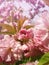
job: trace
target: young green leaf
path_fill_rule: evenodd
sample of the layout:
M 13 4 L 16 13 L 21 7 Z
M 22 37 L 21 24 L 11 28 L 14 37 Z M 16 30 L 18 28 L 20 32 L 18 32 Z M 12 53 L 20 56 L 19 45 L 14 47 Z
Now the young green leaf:
M 43 65 L 47 63 L 48 61 L 49 63 L 49 52 L 47 53 L 46 53 L 43 55 L 39 61 L 38 65 Z
M 32 27 L 34 27 L 34 25 L 27 25 L 23 27 L 27 29 L 28 29 Z
M 23 24 L 27 18 L 26 17 L 22 18 L 24 17 L 19 17 L 21 18 L 17 20 L 18 26 L 18 32 L 20 30 Z
M 16 32 L 15 28 L 7 24 L 1 23 L 0 24 L 0 34 L 15 34 Z

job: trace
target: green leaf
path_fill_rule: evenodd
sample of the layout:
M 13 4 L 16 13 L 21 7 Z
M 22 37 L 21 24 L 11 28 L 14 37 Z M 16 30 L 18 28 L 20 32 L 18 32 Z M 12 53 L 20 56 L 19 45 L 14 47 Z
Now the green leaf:
M 32 27 L 34 27 L 34 25 L 27 25 L 23 27 L 27 29 L 28 29 Z
M 7 24 L 1 23 L 0 24 L 0 34 L 15 34 L 16 32 L 15 28 L 14 27 Z
M 27 18 L 26 17 L 22 18 L 24 17 L 21 17 L 17 20 L 18 26 L 17 28 L 19 33 L 19 29 L 20 30 L 22 26 L 26 19 L 27 21 Z
M 41 58 L 39 61 L 38 65 L 43 65 L 49 62 L 49 52 L 47 53 L 45 53 Z

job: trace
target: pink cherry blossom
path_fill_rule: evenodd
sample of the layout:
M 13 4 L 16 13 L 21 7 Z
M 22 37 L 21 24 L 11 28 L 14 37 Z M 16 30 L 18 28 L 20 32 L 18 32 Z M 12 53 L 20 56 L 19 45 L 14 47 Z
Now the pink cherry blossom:
M 22 57 L 22 51 L 18 48 L 21 46 L 20 42 L 16 42 L 13 37 L 12 39 L 10 36 L 6 35 L 5 34 L 4 39 L 0 40 L 0 56 L 2 60 L 3 61 L 7 62 L 11 62 L 12 60 L 12 62 L 16 60 L 20 60 Z
M 9 62 L 14 63 L 16 61 L 18 61 L 22 59 L 23 57 L 23 56 L 27 58 L 30 57 L 38 56 L 46 52 L 49 52 L 49 13 L 46 8 L 46 12 L 42 10 L 41 11 L 42 7 L 45 11 L 44 6 L 45 8 L 45 3 L 41 0 L 0 0 L 0 23 L 4 23 L 14 26 L 14 28 L 17 27 L 17 19 L 22 16 L 23 17 L 27 17 L 27 18 L 30 22 L 30 24 L 33 24 L 34 23 L 33 20 L 34 18 L 35 20 L 35 24 L 34 27 L 28 29 L 24 29 L 22 26 L 21 29 L 18 31 L 19 32 L 13 35 L 7 35 L 9 34 L 5 35 L 0 35 L 0 62 L 11 63 Z M 38 17 L 38 19 L 35 19 L 35 18 L 36 14 Z M 28 64 L 32 64 L 33 63 L 31 63 Z M 27 64 L 29 63 L 25 64 L 27 65 Z M 21 21 L 20 22 L 21 24 Z
M 34 20 L 38 22 L 35 22 L 35 26 L 33 31 L 34 35 L 34 41 L 36 46 L 40 45 L 39 46 L 39 49 L 44 52 L 49 52 L 49 20 L 48 22 L 49 16 L 49 12 L 46 11 L 40 14 L 40 17 L 37 17 L 37 20 Z
M 33 33 L 32 29 L 27 30 L 24 29 L 20 30 L 20 31 L 17 36 L 17 39 L 20 40 L 27 40 L 33 38 Z

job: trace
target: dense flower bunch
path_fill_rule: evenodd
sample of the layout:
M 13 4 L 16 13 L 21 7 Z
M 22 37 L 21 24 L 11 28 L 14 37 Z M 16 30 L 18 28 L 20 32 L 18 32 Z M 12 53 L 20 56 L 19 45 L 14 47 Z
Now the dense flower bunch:
M 49 12 L 47 11 L 39 10 L 43 7 L 44 9 L 45 5 L 44 2 L 39 0 L 24 0 L 26 1 L 22 0 L 16 0 L 8 1 L 8 0 L 6 1 L 0 0 L 1 1 L 0 8 L 0 63 L 6 63 L 10 65 L 11 63 L 13 64 L 17 61 L 19 61 L 23 59 L 23 57 L 27 57 L 26 58 L 37 56 L 43 54 L 47 52 L 49 52 L 49 19 L 48 21 L 49 17 Z M 33 63 L 34 65 L 36 64 L 34 63 Z
M 4 0 L 2 3 L 2 0 L 1 0 L 2 4 L 0 6 L 0 18 L 1 16 L 0 22 L 5 21 L 7 20 L 8 16 L 9 16 L 13 15 L 11 14 L 14 10 L 14 12 L 13 16 L 15 17 L 16 15 L 16 17 L 20 16 L 20 15 L 28 17 L 26 18 L 31 18 L 35 15 L 41 10 L 39 9 L 43 7 L 44 9 L 44 5 L 45 6 L 43 2 L 39 0 L 40 1 L 36 0 L 38 1 L 34 0 L 36 1 L 33 0 L 29 1 L 31 0 L 26 1 L 28 0 L 24 1 L 24 0 L 22 1 L 20 0 L 21 1 L 17 0 L 12 1 L 14 0 L 10 1 Z M 19 3 L 18 4 L 18 2 L 19 2 Z M 37 3 L 36 4 L 36 2 L 37 2 Z M 23 6 L 23 4 L 24 4 L 24 5 Z

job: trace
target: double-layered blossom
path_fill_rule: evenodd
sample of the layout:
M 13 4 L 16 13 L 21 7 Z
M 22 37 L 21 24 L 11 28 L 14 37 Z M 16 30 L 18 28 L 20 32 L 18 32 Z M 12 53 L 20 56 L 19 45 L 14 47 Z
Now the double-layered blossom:
M 11 37 L 7 35 L 6 36 L 5 34 L 4 39 L 0 40 L 0 59 L 4 62 L 12 62 L 12 63 L 16 61 L 14 60 L 21 60 L 22 58 L 22 50 L 18 48 L 21 46 L 20 42 L 15 41 L 14 38 Z
M 15 61 L 19 61 L 20 60 L 24 57 L 29 58 L 27 57 L 32 57 L 40 55 L 44 53 L 49 52 L 49 13 L 48 11 L 44 11 L 41 9 L 45 7 L 45 6 L 44 2 L 41 0 L 42 1 L 38 0 L 11 0 L 7 1 L 9 0 L 6 1 L 0 0 L 0 62 L 9 63 L 15 63 Z M 37 14 L 38 18 L 38 19 L 35 18 Z M 31 25 L 28 25 L 28 21 L 30 24 Z M 27 23 L 27 24 L 25 23 L 26 21 Z M 24 16 L 24 20 L 23 18 Z M 34 19 L 36 20 L 33 20 Z M 32 26 L 33 25 L 35 26 Z M 12 28 L 9 28 L 10 27 Z M 13 34 L 14 33 L 16 34 Z

